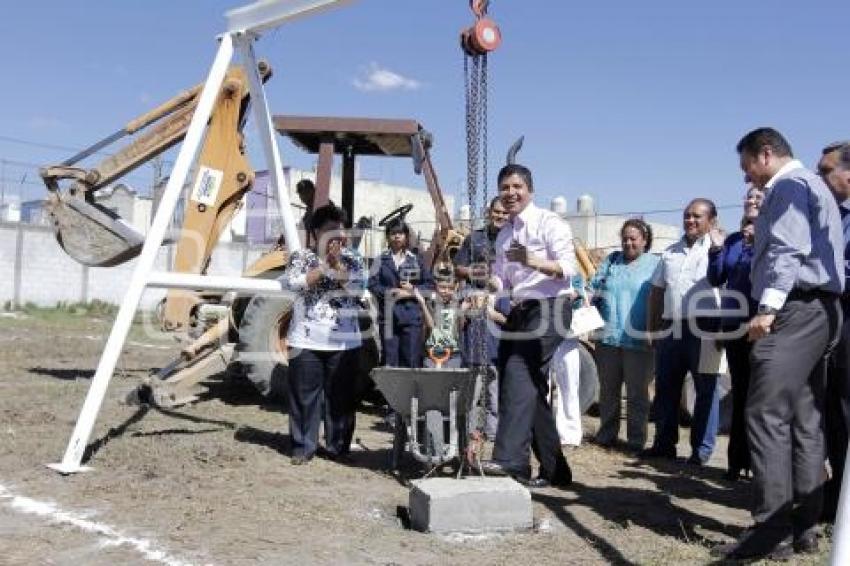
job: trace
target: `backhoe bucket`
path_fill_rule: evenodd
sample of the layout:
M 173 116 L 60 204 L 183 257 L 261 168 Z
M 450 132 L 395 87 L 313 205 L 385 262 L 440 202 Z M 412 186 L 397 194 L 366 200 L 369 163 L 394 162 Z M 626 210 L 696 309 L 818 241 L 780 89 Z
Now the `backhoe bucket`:
M 56 237 L 59 244 L 69 256 L 79 263 L 92 267 L 108 267 L 118 265 L 135 257 L 140 253 L 145 237 L 123 221 L 111 211 L 95 203 L 90 203 L 75 197 L 54 192 L 49 200 L 47 208 L 53 220 Z

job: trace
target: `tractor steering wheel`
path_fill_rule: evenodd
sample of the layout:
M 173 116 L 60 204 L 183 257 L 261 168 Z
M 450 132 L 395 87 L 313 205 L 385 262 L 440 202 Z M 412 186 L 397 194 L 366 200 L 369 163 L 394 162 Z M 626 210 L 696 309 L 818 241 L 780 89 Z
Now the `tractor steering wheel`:
M 384 217 L 378 222 L 378 227 L 383 227 L 400 218 L 404 218 L 413 208 L 413 204 L 406 204 L 392 211 Z

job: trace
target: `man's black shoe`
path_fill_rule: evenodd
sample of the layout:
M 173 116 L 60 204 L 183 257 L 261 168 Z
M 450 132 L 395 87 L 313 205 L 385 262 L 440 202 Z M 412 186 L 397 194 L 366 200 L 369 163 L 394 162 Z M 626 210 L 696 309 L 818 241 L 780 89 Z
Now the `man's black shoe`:
M 813 532 L 796 539 L 793 543 L 793 552 L 801 554 L 817 554 L 819 550 L 819 546 L 817 537 Z
M 787 561 L 793 557 L 794 550 L 791 545 L 786 541 L 773 544 L 769 542 L 758 528 L 750 527 L 734 542 L 715 545 L 709 553 L 713 556 L 731 560 L 749 560 L 766 559 L 778 561 Z
M 499 463 L 491 460 L 482 460 L 479 464 L 479 468 L 482 473 L 486 475 L 493 476 L 505 476 L 509 475 L 508 471 Z
M 691 455 L 687 460 L 687 464 L 695 466 L 700 467 L 704 466 L 707 462 L 707 460 L 704 461 L 702 458 L 697 455 Z
M 340 451 L 333 451 L 323 447 L 318 447 L 317 454 L 322 458 L 331 461 L 345 464 L 351 462 L 351 455 L 348 450 Z
M 786 543 L 782 543 L 770 550 L 763 550 L 747 549 L 737 542 L 716 545 L 711 550 L 711 555 L 730 560 L 751 560 L 766 559 L 776 561 L 785 561 L 790 560 L 793 556 L 793 550 L 790 544 Z
M 740 479 L 742 479 L 741 473 L 741 469 L 737 468 L 730 468 L 724 473 L 723 478 L 725 481 L 736 482 Z
M 523 481 L 518 478 L 514 478 L 525 486 L 531 489 L 543 489 L 551 487 L 555 487 L 563 489 L 568 487 L 571 483 L 571 478 L 564 478 L 554 481 L 541 476 L 536 476 L 536 477 Z
M 529 488 L 534 489 L 543 489 L 548 488 L 552 486 L 551 482 L 548 479 L 538 476 L 524 481 L 520 481 L 523 485 Z
M 484 475 L 491 476 L 507 476 L 512 477 L 515 479 L 522 479 L 527 482 L 530 475 L 529 469 L 521 470 L 508 467 L 499 462 L 492 460 L 482 460 L 480 463 L 480 470 Z

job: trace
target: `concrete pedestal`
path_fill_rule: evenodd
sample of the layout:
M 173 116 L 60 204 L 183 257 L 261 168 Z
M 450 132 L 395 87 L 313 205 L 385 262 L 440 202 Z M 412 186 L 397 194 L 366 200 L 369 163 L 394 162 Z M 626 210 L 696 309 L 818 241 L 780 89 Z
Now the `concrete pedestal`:
M 468 478 L 459 480 L 447 478 L 434 478 L 414 481 L 409 496 L 410 519 L 413 528 L 420 531 L 439 533 L 461 532 L 468 533 L 499 532 L 529 529 L 534 525 L 530 492 L 511 478 L 482 478 Z

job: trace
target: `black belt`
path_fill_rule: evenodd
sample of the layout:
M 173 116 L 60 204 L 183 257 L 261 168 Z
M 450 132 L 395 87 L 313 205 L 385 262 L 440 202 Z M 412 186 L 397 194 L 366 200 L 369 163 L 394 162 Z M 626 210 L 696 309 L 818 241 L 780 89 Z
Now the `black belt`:
M 802 289 L 794 288 L 788 295 L 787 300 L 807 301 L 818 300 L 833 300 L 838 299 L 840 295 L 833 292 L 820 289 Z
M 512 310 L 523 311 L 529 310 L 532 308 L 540 305 L 542 300 L 543 301 L 549 298 L 542 298 L 538 299 L 527 299 L 518 301 L 512 305 Z

